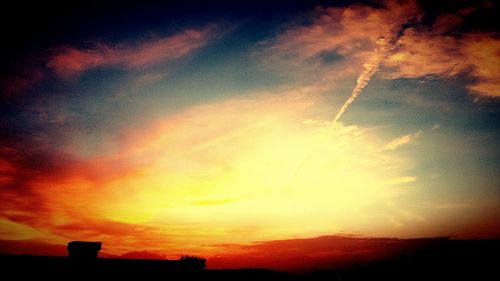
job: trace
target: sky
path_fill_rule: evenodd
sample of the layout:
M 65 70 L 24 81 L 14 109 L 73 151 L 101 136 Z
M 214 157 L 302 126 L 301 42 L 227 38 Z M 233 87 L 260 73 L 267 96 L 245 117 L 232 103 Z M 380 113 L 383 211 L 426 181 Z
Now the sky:
M 351 248 L 352 238 L 375 251 L 365 239 L 443 237 L 458 239 L 500 238 L 500 35 L 496 17 L 500 9 L 495 1 L 452 1 L 440 4 L 429 1 L 342 1 L 197 2 L 125 2 L 16 3 L 1 20 L 5 42 L 1 48 L 0 108 L 0 252 L 39 254 L 65 254 L 60 248 L 70 240 L 103 241 L 103 252 L 111 256 L 140 254 L 173 258 L 186 254 L 203 256 L 223 264 L 243 265 L 252 254 L 278 251 L 282 257 L 291 246 L 311 259 Z

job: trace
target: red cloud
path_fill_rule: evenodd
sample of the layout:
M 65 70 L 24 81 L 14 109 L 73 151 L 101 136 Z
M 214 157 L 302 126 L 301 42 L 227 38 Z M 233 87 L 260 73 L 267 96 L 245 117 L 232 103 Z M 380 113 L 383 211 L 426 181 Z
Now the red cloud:
M 59 49 L 54 56 L 49 59 L 47 66 L 52 69 L 59 75 L 63 77 L 71 77 L 76 76 L 90 69 L 108 66 L 130 69 L 142 68 L 169 61 L 183 57 L 202 47 L 213 37 L 215 27 L 208 27 L 200 30 L 189 29 L 169 37 L 154 40 L 146 41 L 136 45 L 124 44 L 115 45 L 99 44 L 95 48 L 87 49 L 79 49 L 68 47 Z
M 33 141 L 11 137 L 0 141 L 0 197 L 2 201 L 0 208 L 0 223 L 7 222 L 7 226 L 11 224 L 27 226 L 43 233 L 48 233 L 45 241 L 59 242 L 61 240 L 93 240 L 106 241 L 105 248 L 114 253 L 130 251 L 134 249 L 156 248 L 160 245 L 169 245 L 169 237 L 155 228 L 138 224 L 131 224 L 110 220 L 98 215 L 99 210 L 106 207 L 110 199 L 103 187 L 109 182 L 122 177 L 135 169 L 134 165 L 126 164 L 118 158 L 96 158 L 83 161 L 77 159 L 72 156 L 41 148 L 39 143 Z M 54 255 L 49 251 L 35 247 L 30 253 Z M 14 235 L 23 235 L 14 231 L 25 231 L 12 229 Z M 24 245 L 22 249 L 32 249 Z
M 446 238 L 410 239 L 380 238 L 363 238 L 344 236 L 323 236 L 312 238 L 267 241 L 246 245 L 223 245 L 222 247 L 227 249 L 227 253 L 237 253 L 208 259 L 207 268 L 269 268 L 290 271 L 304 271 L 322 268 L 339 268 L 353 265 L 411 254 L 447 240 Z
M 125 175 L 136 169 L 135 164 L 127 164 L 118 157 L 89 159 L 84 161 L 71 155 L 48 149 L 46 144 L 6 131 L 4 137 L 0 142 L 0 197 L 3 201 L 0 205 L 0 220 L 6 220 L 53 233 L 65 237 L 73 237 L 83 239 L 90 239 L 99 235 L 114 235 L 119 236 L 128 233 L 142 237 L 150 237 L 147 233 L 150 229 L 140 226 L 119 223 L 111 221 L 91 219 L 95 213 L 95 207 L 106 203 L 99 190 L 99 186 Z

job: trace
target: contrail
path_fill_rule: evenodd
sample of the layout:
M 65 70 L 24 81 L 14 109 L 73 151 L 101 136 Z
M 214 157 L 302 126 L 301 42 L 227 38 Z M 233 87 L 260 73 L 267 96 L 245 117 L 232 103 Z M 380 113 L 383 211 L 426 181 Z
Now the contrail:
M 353 103 L 356 98 L 360 95 L 362 91 L 367 85 L 371 78 L 378 70 L 379 66 L 381 62 L 385 57 L 388 52 L 393 49 L 398 40 L 400 35 L 396 35 L 395 37 L 387 38 L 381 38 L 377 39 L 376 44 L 378 45 L 373 54 L 369 62 L 364 64 L 364 69 L 357 79 L 357 83 L 350 96 L 338 112 L 330 126 L 331 127 L 336 124 L 339 119 L 345 112 L 349 105 Z M 405 27 L 403 27 L 398 33 L 403 33 Z
M 361 92 L 367 85 L 373 75 L 377 72 L 378 68 L 383 56 L 381 55 L 384 53 L 383 48 L 379 48 L 375 50 L 372 60 L 364 64 L 364 69 L 358 78 L 355 88 L 353 90 L 351 95 L 343 105 L 335 117 L 332 123 L 327 127 L 332 128 L 336 124 L 338 120 L 343 114 L 349 106 L 359 96 Z M 315 147 L 304 159 L 299 165 L 295 171 L 294 175 L 297 176 L 300 172 L 308 160 L 316 153 L 317 147 Z
M 336 123 L 339 119 L 345 112 L 351 103 L 353 103 L 356 98 L 360 95 L 362 90 L 366 87 L 372 76 L 377 72 L 381 59 L 380 50 L 376 50 L 374 56 L 370 62 L 364 64 L 364 69 L 360 75 L 357 80 L 357 84 L 353 90 L 351 95 L 343 105 L 335 117 L 332 124 Z
M 397 38 L 388 41 L 382 38 L 379 38 L 376 43 L 378 46 L 374 51 L 372 57 L 363 65 L 364 69 L 359 76 L 355 87 L 352 92 L 350 96 L 342 106 L 336 115 L 333 121 L 328 125 L 328 129 L 334 128 L 340 118 L 345 112 L 347 109 L 355 100 L 361 93 L 363 89 L 367 86 L 372 76 L 378 71 L 380 63 L 384 60 L 388 52 L 392 49 L 396 42 Z M 306 163 L 317 151 L 318 147 L 315 147 L 310 154 L 306 156 L 304 160 L 300 163 L 295 171 L 294 175 L 297 176 L 301 171 L 303 167 Z

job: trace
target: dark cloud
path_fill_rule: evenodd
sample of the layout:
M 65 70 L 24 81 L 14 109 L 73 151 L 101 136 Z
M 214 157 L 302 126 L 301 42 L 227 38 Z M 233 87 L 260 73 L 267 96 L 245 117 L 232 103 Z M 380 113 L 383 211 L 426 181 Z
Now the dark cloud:
M 380 260 L 405 255 L 410 255 L 448 240 L 447 238 L 406 239 L 339 236 L 323 236 L 315 238 L 294 239 L 258 242 L 248 245 L 222 245 L 230 251 L 244 253 L 210 258 L 207 265 L 212 268 L 240 268 L 244 267 L 271 268 L 283 270 L 306 271 L 315 268 L 336 268 L 355 264 Z
M 128 252 L 118 256 L 119 258 L 132 259 L 164 259 L 167 257 L 164 255 L 156 254 L 145 250 L 143 251 L 134 251 Z

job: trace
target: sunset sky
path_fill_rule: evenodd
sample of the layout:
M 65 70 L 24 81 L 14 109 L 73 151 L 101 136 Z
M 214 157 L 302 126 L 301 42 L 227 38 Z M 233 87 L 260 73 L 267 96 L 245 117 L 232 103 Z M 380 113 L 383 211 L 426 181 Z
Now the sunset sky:
M 301 248 L 306 240 L 321 244 L 330 235 L 407 238 L 446 236 L 462 239 L 500 237 L 500 35 L 498 25 L 499 5 L 493 1 L 452 1 L 437 5 L 432 1 L 343 1 L 276 1 L 237 3 L 221 1 L 201 4 L 196 1 L 124 4 L 117 0 L 102 4 L 92 1 L 81 4 L 17 4 L 1 12 L 10 16 L 1 20 L 3 40 L 0 79 L 0 252 L 48 254 L 33 245 L 63 245 L 72 240 L 104 241 L 103 251 L 113 256 L 140 250 L 172 258 L 185 254 L 228 259 L 282 246 L 284 241 Z M 309 250 L 319 255 L 321 246 Z

